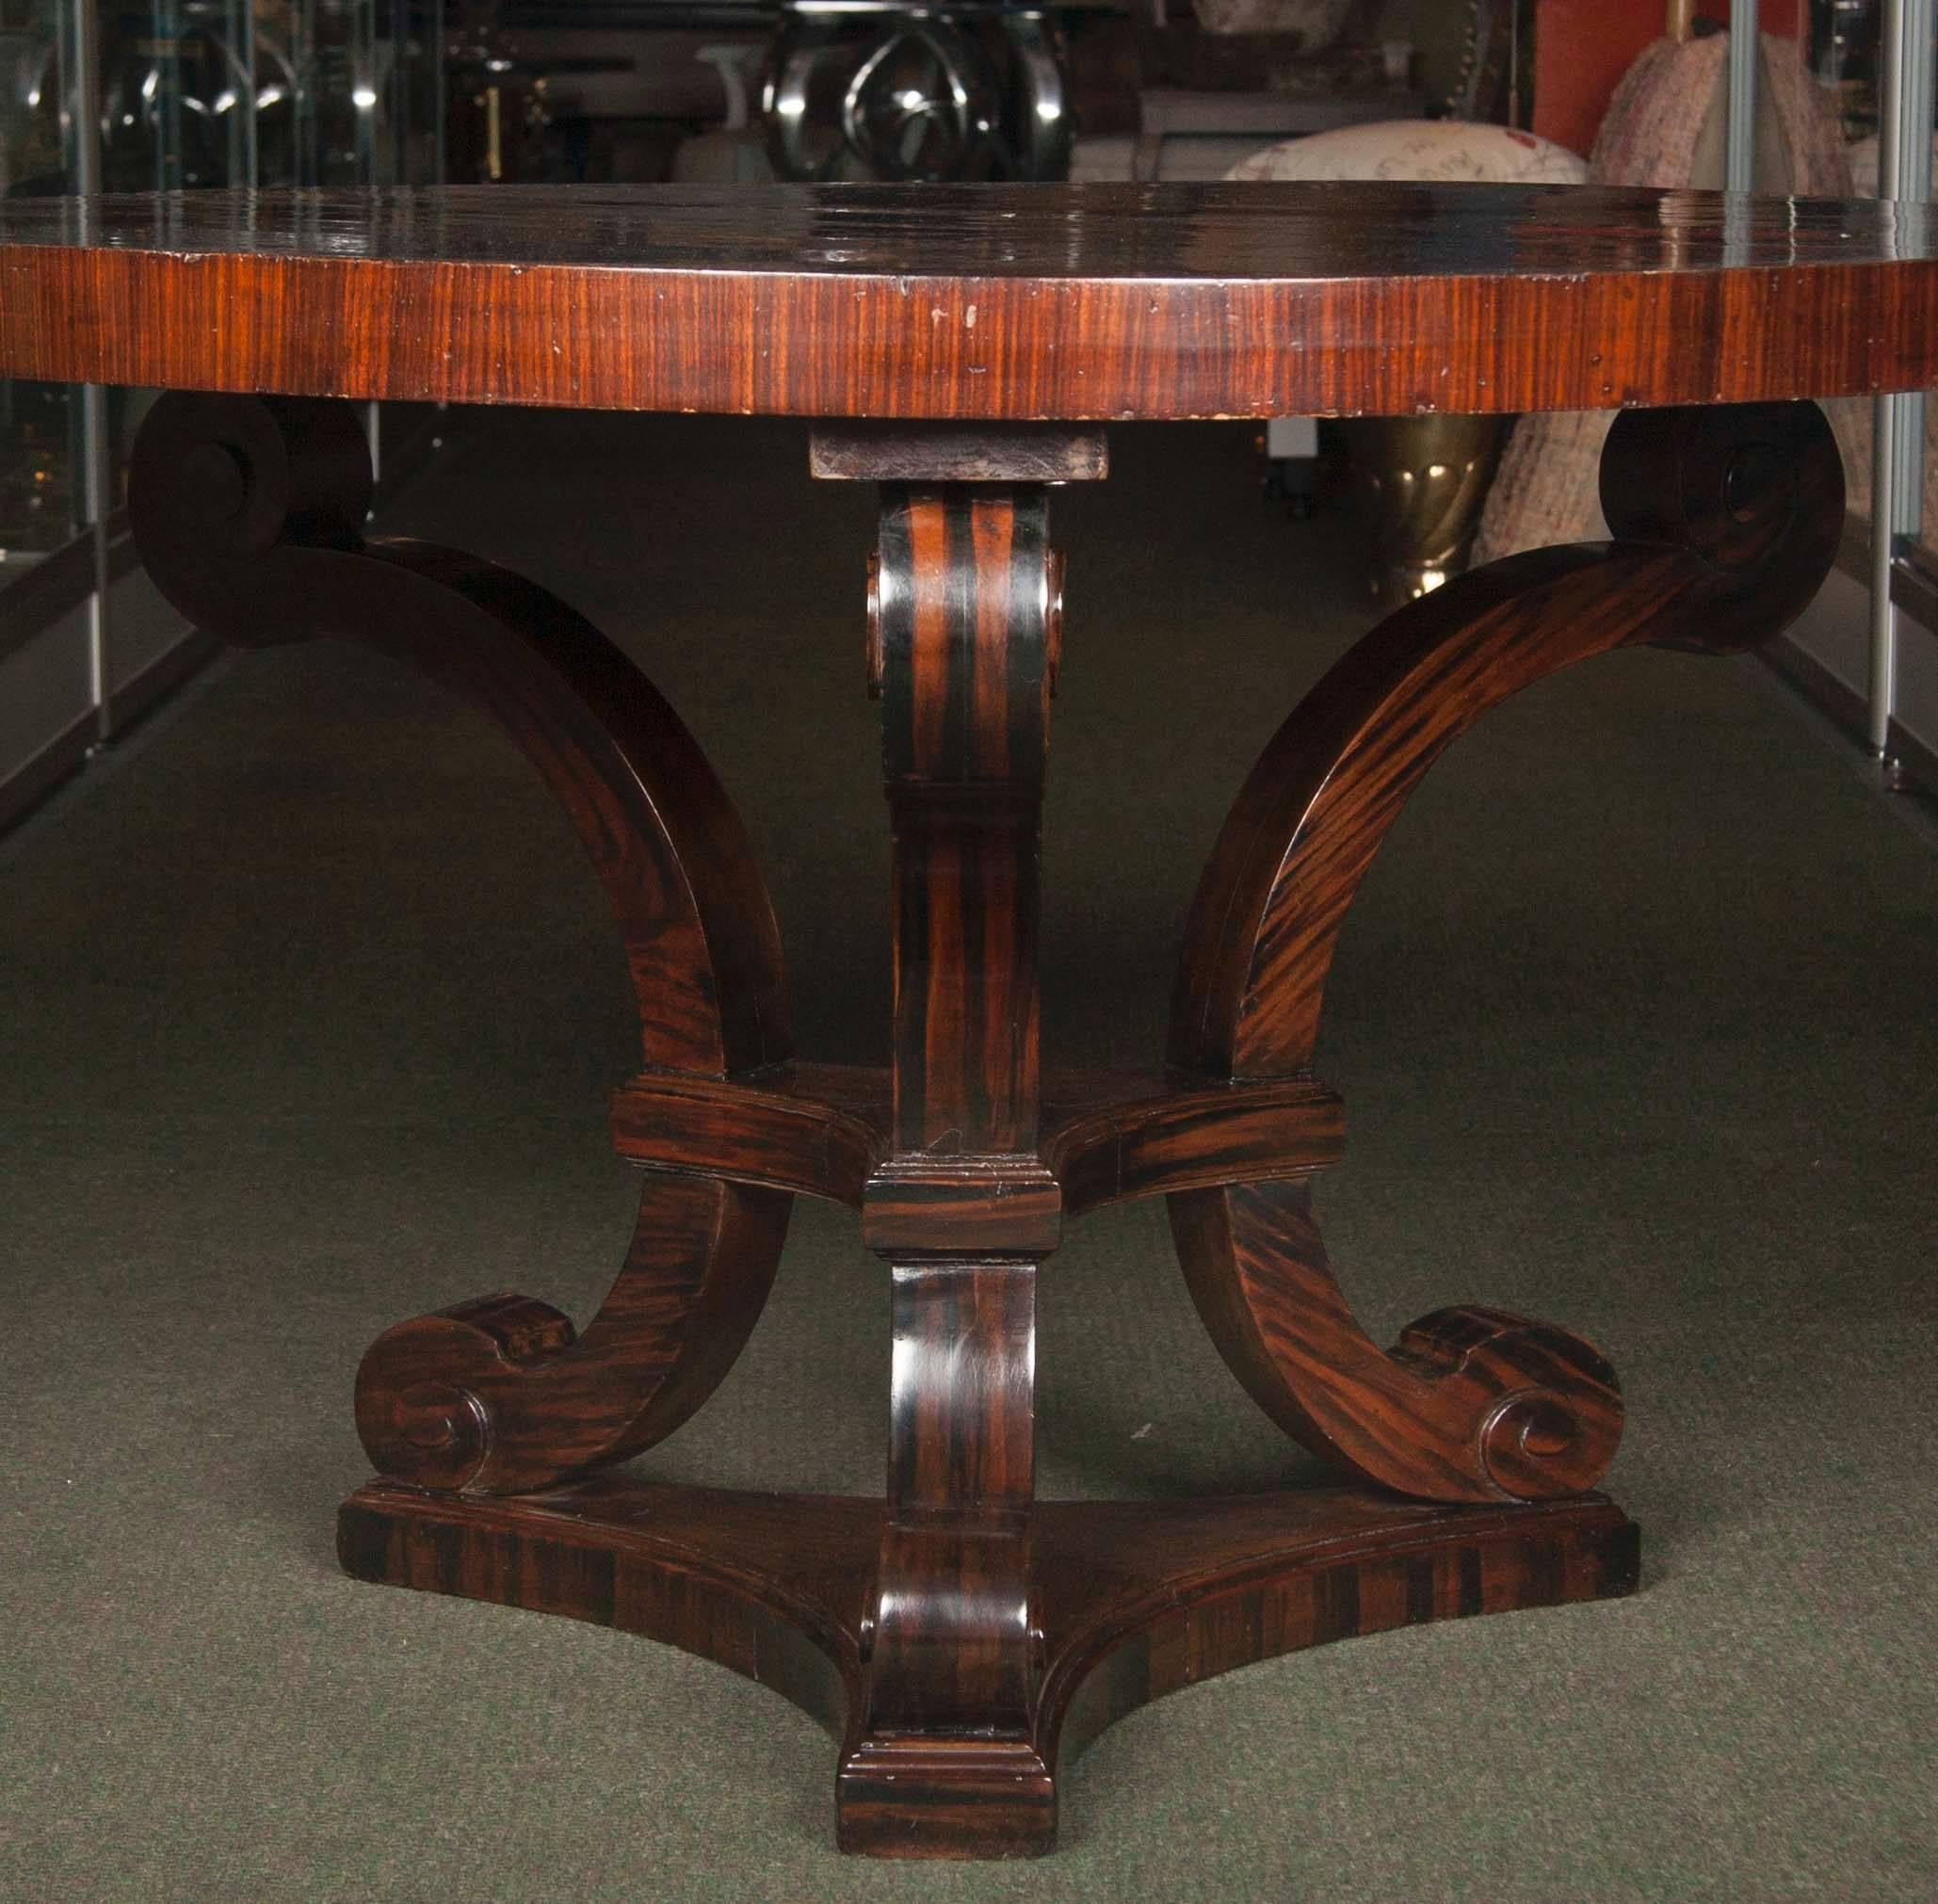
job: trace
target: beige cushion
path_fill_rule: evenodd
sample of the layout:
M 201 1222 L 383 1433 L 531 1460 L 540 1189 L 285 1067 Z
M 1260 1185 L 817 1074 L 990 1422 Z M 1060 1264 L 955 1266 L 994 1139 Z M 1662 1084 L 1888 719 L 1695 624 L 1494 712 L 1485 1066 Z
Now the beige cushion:
M 1284 142 L 1249 156 L 1226 173 L 1231 180 L 1307 181 L 1367 180 L 1579 185 L 1589 178 L 1587 163 L 1566 148 L 1526 133 L 1490 124 L 1405 120 L 1351 126 Z

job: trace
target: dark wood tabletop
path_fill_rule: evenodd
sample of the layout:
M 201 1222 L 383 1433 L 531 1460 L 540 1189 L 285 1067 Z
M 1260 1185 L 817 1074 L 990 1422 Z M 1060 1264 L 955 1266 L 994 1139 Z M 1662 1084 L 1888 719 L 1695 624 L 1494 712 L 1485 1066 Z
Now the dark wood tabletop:
M 464 187 L 397 193 L 199 193 L 0 202 L 0 373 L 35 378 L 345 396 L 848 416 L 1085 419 L 1593 408 L 1846 394 L 1938 383 L 1938 249 L 1924 207 L 1622 189 L 1370 183 L 1039 186 Z

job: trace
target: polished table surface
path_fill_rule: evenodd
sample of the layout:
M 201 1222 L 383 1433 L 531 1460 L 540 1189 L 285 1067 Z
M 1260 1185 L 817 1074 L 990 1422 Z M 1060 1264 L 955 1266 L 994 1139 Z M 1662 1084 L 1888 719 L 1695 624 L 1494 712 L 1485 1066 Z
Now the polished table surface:
M 0 201 L 0 373 L 38 378 L 323 395 L 837 416 L 1089 419 L 1577 409 L 1837 395 L 1938 383 L 1938 250 L 1926 207 L 1623 189 L 1373 183 L 1009 186 L 460 187 L 375 194 L 311 191 Z

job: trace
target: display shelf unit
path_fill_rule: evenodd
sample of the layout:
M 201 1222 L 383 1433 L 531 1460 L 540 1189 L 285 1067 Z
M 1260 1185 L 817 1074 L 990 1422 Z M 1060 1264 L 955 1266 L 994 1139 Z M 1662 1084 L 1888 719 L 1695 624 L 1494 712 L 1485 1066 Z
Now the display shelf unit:
M 442 181 L 444 135 L 444 13 L 429 0 L 0 0 L 0 196 L 274 186 L 382 186 Z M 152 393 L 0 379 L 0 829 L 13 823 L 212 652 L 164 602 L 135 559 L 121 511 L 129 452 Z

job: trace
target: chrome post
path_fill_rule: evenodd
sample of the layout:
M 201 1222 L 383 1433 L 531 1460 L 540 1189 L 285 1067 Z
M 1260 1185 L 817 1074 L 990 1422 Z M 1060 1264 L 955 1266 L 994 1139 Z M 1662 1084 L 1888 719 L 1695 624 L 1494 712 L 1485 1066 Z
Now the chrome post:
M 1755 187 L 1756 132 L 1760 47 L 1757 0 L 1732 0 L 1727 72 L 1727 114 L 1725 142 L 1725 189 L 1733 193 L 1751 193 Z
M 1874 435 L 1870 626 L 1867 736 L 1872 752 L 1881 760 L 1888 755 L 1896 695 L 1897 614 L 1891 596 L 1893 567 L 1900 540 L 1921 533 L 1925 427 L 1923 392 L 1881 395 L 1874 407 Z M 1924 202 L 1930 197 L 1933 102 L 1933 0 L 1885 0 L 1880 44 L 1881 81 L 1879 187 L 1881 199 Z
M 1885 395 L 1875 402 L 1872 475 L 1873 497 L 1870 557 L 1869 653 L 1866 734 L 1871 752 L 1881 760 L 1887 756 L 1896 694 L 1897 612 L 1891 598 L 1896 539 L 1886 525 L 1896 511 L 1897 444 L 1901 398 Z
M 89 602 L 89 672 L 98 745 L 110 737 L 112 669 L 107 607 L 106 523 L 111 485 L 105 389 L 98 384 L 80 385 L 80 510 L 92 547 L 94 584 Z M 101 93 L 97 14 L 93 5 L 75 5 L 65 9 L 62 53 L 64 155 L 74 193 L 85 200 L 100 192 L 102 159 Z

